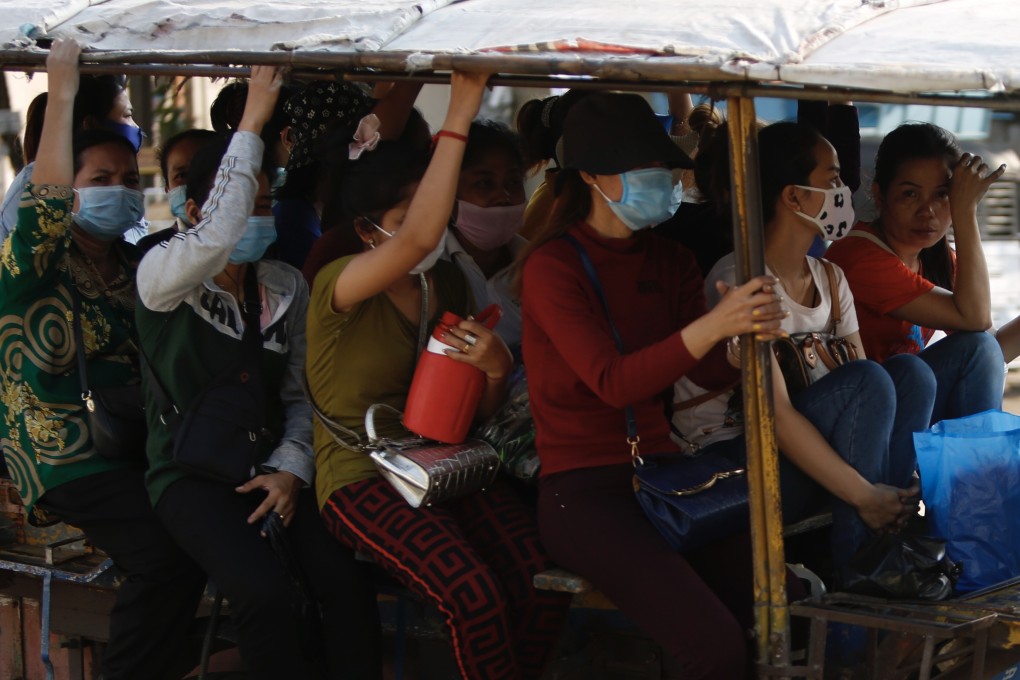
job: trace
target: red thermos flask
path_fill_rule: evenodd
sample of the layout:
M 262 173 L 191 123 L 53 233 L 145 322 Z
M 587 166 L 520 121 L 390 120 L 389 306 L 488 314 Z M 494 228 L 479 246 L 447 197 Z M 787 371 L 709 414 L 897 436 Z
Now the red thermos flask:
M 445 312 L 436 326 L 425 350 L 419 358 L 404 410 L 404 424 L 407 429 L 424 437 L 446 443 L 460 443 L 465 439 L 475 414 L 485 383 L 485 374 L 475 367 L 452 359 L 445 354 L 446 350 L 461 351 L 439 339 L 442 334 L 463 321 L 459 316 L 451 312 Z M 498 305 L 489 305 L 475 320 L 491 330 L 502 316 Z

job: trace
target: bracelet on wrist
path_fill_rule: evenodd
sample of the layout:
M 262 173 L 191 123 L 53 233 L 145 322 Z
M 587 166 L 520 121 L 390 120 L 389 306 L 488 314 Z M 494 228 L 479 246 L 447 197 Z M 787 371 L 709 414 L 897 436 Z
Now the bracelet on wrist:
M 434 136 L 436 143 L 440 137 L 446 137 L 466 143 L 467 143 L 468 139 L 467 135 L 452 131 L 451 130 L 441 129 Z

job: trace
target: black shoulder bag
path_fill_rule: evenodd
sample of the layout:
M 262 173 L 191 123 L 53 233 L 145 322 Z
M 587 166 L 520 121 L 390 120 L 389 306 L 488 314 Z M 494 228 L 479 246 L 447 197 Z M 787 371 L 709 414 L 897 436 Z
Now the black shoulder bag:
M 744 468 L 724 456 L 711 453 L 690 457 L 676 453 L 642 457 L 637 449 L 640 442 L 633 406 L 625 407 L 627 427 L 627 441 L 635 471 L 633 484 L 637 500 L 645 514 L 670 546 L 679 552 L 687 552 L 737 533 L 749 526 L 748 489 Z M 602 304 L 617 348 L 623 354 L 623 343 L 614 323 L 594 265 L 581 243 L 568 234 L 564 238 L 577 251 L 589 279 Z
M 102 457 L 113 460 L 144 460 L 147 431 L 143 396 L 140 382 L 101 388 L 90 387 L 87 372 L 86 350 L 83 336 L 81 315 L 82 309 L 80 294 L 72 282 L 70 287 L 73 309 L 73 330 L 82 400 L 86 408 L 89 434 L 96 450 Z
M 218 376 L 198 395 L 182 415 L 143 356 L 143 364 L 149 372 L 153 391 L 160 408 L 160 420 L 170 431 L 174 440 L 173 459 L 176 464 L 194 474 L 234 485 L 243 483 L 251 478 L 254 466 L 259 462 L 261 454 L 276 442 L 276 436 L 265 427 L 265 396 L 261 368 L 262 335 L 260 325 L 262 309 L 254 263 L 247 268 L 244 284 L 245 299 L 241 306 L 245 327 L 242 335 L 239 361 Z

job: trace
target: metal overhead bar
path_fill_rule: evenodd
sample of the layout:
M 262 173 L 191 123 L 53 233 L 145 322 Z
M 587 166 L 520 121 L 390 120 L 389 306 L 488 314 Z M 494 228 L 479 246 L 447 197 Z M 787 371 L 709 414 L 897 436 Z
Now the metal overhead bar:
M 815 100 L 846 99 L 879 103 L 977 107 L 999 110 L 1020 110 L 1020 94 L 990 93 L 985 91 L 940 93 L 934 92 L 903 93 L 861 89 L 788 84 L 780 81 L 749 80 L 744 73 L 675 57 L 580 56 L 557 53 L 533 54 L 413 54 L 401 52 L 348 53 L 276 52 L 108 52 L 83 53 L 81 71 L 85 73 L 114 73 L 133 75 L 248 78 L 250 65 L 276 65 L 289 68 L 297 79 L 340 79 L 365 82 L 406 81 L 441 84 L 448 83 L 450 70 L 495 71 L 491 84 L 505 86 L 654 91 L 681 89 L 720 100 L 735 97 L 769 97 Z M 0 71 L 44 72 L 47 52 L 40 50 L 0 50 Z

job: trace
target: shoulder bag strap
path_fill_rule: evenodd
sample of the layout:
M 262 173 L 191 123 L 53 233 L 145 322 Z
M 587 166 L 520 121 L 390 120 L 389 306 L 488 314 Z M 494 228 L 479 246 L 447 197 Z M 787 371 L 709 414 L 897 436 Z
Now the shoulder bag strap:
M 834 265 L 830 262 L 824 259 L 819 259 L 825 269 L 828 281 L 831 301 L 831 311 L 832 323 L 830 332 L 834 336 L 841 321 L 841 311 L 839 291 Z
M 245 301 L 239 306 L 245 325 L 242 334 L 241 345 L 241 357 L 254 367 L 259 365 L 259 352 L 262 342 L 260 323 L 262 308 L 254 262 L 247 267 L 244 283 Z M 179 408 L 170 396 L 165 386 L 156 373 L 139 342 L 138 352 L 140 368 L 148 375 L 150 388 L 160 410 L 160 421 L 174 432 L 182 419 Z
M 81 398 L 89 412 L 93 412 L 95 408 L 90 388 L 88 387 L 86 352 L 85 344 L 83 340 L 82 321 L 81 322 L 82 305 L 80 295 L 72 279 L 69 289 L 72 300 L 72 327 L 75 345 L 81 395 Z
M 148 377 L 148 384 L 160 410 L 160 421 L 171 430 L 175 430 L 181 419 L 180 412 L 177 406 L 171 399 L 162 382 L 156 374 L 149 361 L 140 343 L 138 347 L 139 364 L 141 369 Z
M 672 410 L 678 412 L 693 408 L 731 391 L 740 385 L 740 381 L 735 381 L 723 387 L 712 390 L 673 405 Z
M 425 271 L 419 273 L 421 292 L 421 309 L 420 314 L 417 354 L 418 358 L 424 350 L 428 339 L 429 305 L 429 285 Z
M 577 252 L 591 284 L 600 301 L 607 318 L 613 339 L 620 353 L 625 353 L 622 340 L 613 321 L 609 306 L 595 268 L 588 254 L 582 244 L 573 235 L 565 234 L 561 237 L 568 242 Z M 626 406 L 625 411 L 627 430 L 627 443 L 631 448 L 632 459 L 635 464 L 642 462 L 637 448 L 640 441 L 637 431 L 636 417 L 632 406 Z
M 365 451 L 365 445 L 357 432 L 342 425 L 328 416 L 318 405 L 314 399 L 305 374 L 303 386 L 306 397 L 314 414 L 337 444 L 348 450 L 357 451 Z M 423 272 L 419 274 L 421 290 L 421 301 L 417 352 L 418 358 L 424 350 L 428 339 L 429 303 L 429 286 L 426 274 Z
M 304 378 L 303 388 L 307 399 L 314 414 L 337 444 L 348 450 L 361 452 L 365 450 L 365 446 L 357 432 L 342 425 L 328 416 L 317 404 L 312 396 L 306 374 Z
M 895 255 L 895 252 L 884 242 L 876 235 L 862 229 L 853 229 L 846 235 L 849 237 L 863 238 L 871 242 L 885 251 L 891 254 Z
M 261 317 L 263 309 L 258 284 L 256 267 L 258 263 L 250 263 L 246 269 L 244 281 L 244 300 L 240 306 L 241 313 L 245 324 L 241 340 L 242 346 L 241 354 L 253 367 L 261 365 L 259 351 L 262 345 Z

